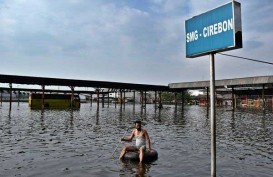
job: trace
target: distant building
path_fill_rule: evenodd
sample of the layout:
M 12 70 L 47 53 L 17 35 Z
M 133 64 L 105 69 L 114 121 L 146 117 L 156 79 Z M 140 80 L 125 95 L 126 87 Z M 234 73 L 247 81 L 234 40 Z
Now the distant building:
M 18 100 L 18 96 L 19 96 L 20 101 L 21 100 L 25 100 L 28 99 L 29 95 L 26 93 L 21 93 L 18 95 L 18 93 L 14 94 L 16 93 L 12 93 L 12 100 Z M 1 93 L 1 97 L 2 101 L 9 101 L 10 99 L 10 94 L 6 92 L 2 92 L 4 93 Z
M 134 97 L 134 92 L 122 92 L 122 99 L 126 101 L 124 102 L 133 102 L 135 96 L 135 103 L 140 103 L 141 101 L 141 93 L 137 91 L 135 91 L 135 95 Z M 120 98 L 120 92 L 111 92 L 113 93 L 109 93 L 109 101 L 112 102 L 118 102 Z M 146 92 L 146 103 L 153 103 L 155 99 L 155 92 Z M 105 102 L 106 101 L 108 100 L 108 94 L 105 94 L 104 97 L 101 93 L 99 96 L 100 102 L 101 102 L 103 98 Z M 93 101 L 96 101 L 97 99 L 97 94 L 93 94 L 92 97 Z M 91 98 L 91 96 L 86 95 L 86 100 L 90 100 Z M 145 92 L 143 92 L 143 100 L 145 97 Z

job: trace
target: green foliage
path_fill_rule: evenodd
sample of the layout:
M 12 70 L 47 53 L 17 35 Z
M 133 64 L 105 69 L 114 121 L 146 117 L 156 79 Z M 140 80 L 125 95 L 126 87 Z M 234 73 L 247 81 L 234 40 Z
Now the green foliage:
M 173 102 L 175 101 L 175 93 L 171 92 L 162 92 L 161 97 L 162 97 L 162 101 L 166 101 Z M 188 103 L 190 102 L 192 97 L 189 91 L 185 92 L 184 93 L 184 103 Z M 177 101 L 181 101 L 182 99 L 182 93 L 177 93 Z
M 174 99 L 174 94 L 170 92 L 162 92 L 161 97 L 163 102 L 164 101 L 173 101 Z

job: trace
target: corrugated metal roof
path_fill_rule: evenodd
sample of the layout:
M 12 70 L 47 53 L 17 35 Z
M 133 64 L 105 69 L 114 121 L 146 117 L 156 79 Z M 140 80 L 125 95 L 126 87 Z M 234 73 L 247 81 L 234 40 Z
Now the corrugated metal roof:
M 257 77 L 238 78 L 232 79 L 216 80 L 215 82 L 215 86 L 219 88 L 222 87 L 255 87 L 265 85 L 269 87 L 272 87 L 273 83 L 273 76 L 255 76 Z M 174 83 L 170 83 L 169 85 L 170 89 L 202 89 L 210 86 L 210 81 L 197 81 L 195 82 L 188 82 Z
M 85 87 L 102 88 L 106 88 L 122 90 L 130 90 L 151 91 L 169 91 L 169 86 L 157 85 L 140 84 L 130 83 L 112 82 L 104 81 L 82 80 L 71 79 L 53 78 L 39 77 L 27 76 L 5 75 L 0 75 L 0 83 L 9 83 L 20 84 L 35 85 L 56 86 Z

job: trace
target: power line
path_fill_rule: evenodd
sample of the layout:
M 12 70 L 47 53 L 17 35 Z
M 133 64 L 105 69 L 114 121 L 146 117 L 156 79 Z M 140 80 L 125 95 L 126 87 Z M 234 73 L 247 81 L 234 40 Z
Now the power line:
M 227 56 L 231 57 L 238 58 L 251 61 L 260 62 L 261 63 L 273 65 L 273 63 L 259 60 L 247 58 L 245 57 L 236 56 L 227 54 L 220 53 L 216 53 L 218 54 Z

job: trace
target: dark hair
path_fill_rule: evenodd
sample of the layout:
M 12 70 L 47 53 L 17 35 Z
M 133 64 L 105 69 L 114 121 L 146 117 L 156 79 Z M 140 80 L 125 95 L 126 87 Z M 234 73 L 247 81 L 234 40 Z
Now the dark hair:
M 136 123 L 141 124 L 141 122 L 142 121 L 139 120 L 135 121 L 135 124 L 138 124 Z

